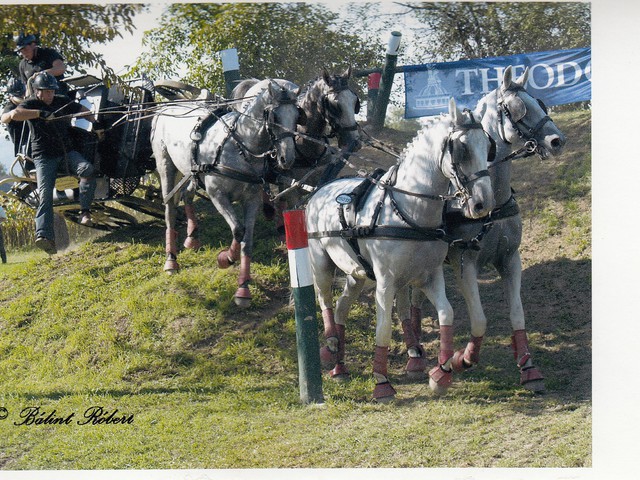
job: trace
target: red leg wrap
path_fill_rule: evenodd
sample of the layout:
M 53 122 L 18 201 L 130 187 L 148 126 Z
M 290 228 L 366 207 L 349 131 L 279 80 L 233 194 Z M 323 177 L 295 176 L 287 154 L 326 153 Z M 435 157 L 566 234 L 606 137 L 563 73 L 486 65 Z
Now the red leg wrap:
M 176 248 L 178 232 L 174 229 L 166 229 L 166 252 L 167 256 L 164 267 L 164 271 L 172 273 L 178 270 L 179 266 L 177 260 L 177 246 Z
M 324 326 L 324 334 L 327 341 L 327 344 L 320 349 L 320 356 L 322 367 L 325 369 L 332 370 L 338 361 L 338 353 L 340 349 L 340 344 L 337 326 L 335 323 L 333 309 L 329 308 L 322 311 L 323 322 Z
M 453 345 L 453 326 L 442 325 L 444 326 L 440 326 L 440 351 L 438 356 L 438 360 L 440 365 L 444 365 L 449 359 L 453 357 L 454 352 Z
M 479 352 L 483 337 L 476 337 L 472 336 L 465 349 L 456 351 L 454 354 L 452 364 L 454 371 L 459 372 L 471 367 L 479 362 Z
M 375 384 L 373 396 L 374 400 L 380 402 L 389 401 L 393 399 L 397 393 L 393 387 L 388 381 L 383 383 Z
M 410 315 L 411 323 L 413 327 L 415 338 L 420 342 L 422 335 L 422 314 L 421 309 L 417 307 L 411 306 L 410 309 Z
M 386 377 L 388 373 L 387 374 L 388 358 L 388 347 L 375 346 L 375 350 L 373 370 L 374 374 L 382 375 Z
M 240 268 L 238 280 L 238 285 L 246 285 L 251 279 L 250 273 L 251 257 L 244 254 L 241 258 Z
M 349 373 L 344 363 L 339 362 L 335 366 L 330 372 L 330 376 L 335 379 L 345 379 L 349 377 Z
M 429 376 L 439 387 L 443 388 L 447 388 L 451 385 L 452 381 L 452 371 L 447 371 L 443 370 L 441 365 L 432 368 L 429 372 Z
M 192 204 L 188 204 L 184 207 L 187 218 L 187 236 L 184 242 L 184 247 L 189 249 L 196 250 L 201 247 L 201 243 L 198 237 L 198 226 L 196 217 L 195 210 Z

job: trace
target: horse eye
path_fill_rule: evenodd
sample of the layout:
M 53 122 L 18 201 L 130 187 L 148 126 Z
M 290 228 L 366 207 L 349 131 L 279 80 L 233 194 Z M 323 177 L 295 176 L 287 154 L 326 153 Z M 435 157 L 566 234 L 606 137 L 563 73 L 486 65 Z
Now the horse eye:
M 508 108 L 511 115 L 512 120 L 516 122 L 520 120 L 525 116 L 526 112 L 526 107 L 523 101 L 517 96 L 513 96 L 510 100 L 508 104 Z

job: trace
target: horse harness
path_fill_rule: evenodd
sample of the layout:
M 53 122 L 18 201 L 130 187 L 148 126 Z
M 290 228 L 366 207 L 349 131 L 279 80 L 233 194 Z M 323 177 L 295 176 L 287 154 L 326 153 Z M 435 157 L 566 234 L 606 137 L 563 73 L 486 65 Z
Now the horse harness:
M 190 180 L 195 180 L 200 188 L 205 188 L 200 174 L 214 174 L 245 183 L 254 184 L 265 184 L 266 178 L 270 176 L 271 168 L 270 161 L 275 155 L 275 144 L 288 137 L 295 137 L 295 132 L 285 132 L 277 137 L 269 126 L 273 121 L 273 109 L 280 105 L 290 103 L 295 104 L 295 100 L 281 99 L 277 105 L 269 105 L 263 112 L 265 127 L 270 137 L 273 148 L 261 154 L 257 154 L 250 151 L 236 134 L 237 119 L 230 125 L 224 122 L 223 116 L 230 111 L 226 108 L 220 108 L 209 112 L 206 116 L 198 118 L 190 134 L 191 145 L 190 149 L 191 157 L 191 175 L 185 175 L 164 199 L 165 204 Z M 233 140 L 242 156 L 247 160 L 247 156 L 264 159 L 263 172 L 261 176 L 241 171 L 219 164 L 220 157 L 224 146 L 228 140 Z M 223 122 L 227 131 L 227 135 L 217 148 L 214 162 L 209 164 L 200 164 L 199 159 L 199 147 L 206 133 L 217 121 Z
M 331 237 L 339 237 L 345 239 L 352 249 L 369 279 L 376 281 L 372 265 L 362 255 L 358 242 L 359 238 L 382 238 L 425 241 L 444 241 L 450 244 L 455 244 L 461 248 L 479 249 L 479 243 L 482 237 L 491 227 L 491 222 L 487 223 L 477 237 L 468 241 L 454 238 L 446 232 L 444 224 L 437 228 L 426 228 L 417 224 L 403 211 L 397 202 L 394 193 L 399 193 L 420 198 L 443 201 L 443 219 L 444 217 L 444 201 L 462 196 L 465 203 L 469 197 L 467 186 L 479 179 L 489 175 L 488 170 L 483 170 L 468 177 L 461 172 L 454 156 L 454 144 L 453 133 L 463 130 L 482 128 L 482 124 L 475 122 L 451 130 L 443 145 L 439 162 L 440 170 L 447 150 L 451 156 L 455 183 L 458 192 L 452 195 L 436 195 L 416 193 L 401 189 L 395 186 L 398 164 L 392 167 L 386 181 L 379 180 L 386 172 L 381 169 L 377 169 L 349 193 L 340 194 L 336 199 L 338 214 L 341 226 L 341 230 L 309 232 L 308 238 L 317 239 Z M 384 192 L 375 207 L 371 220 L 368 225 L 351 225 L 345 216 L 345 206 L 354 204 L 353 218 L 361 210 L 375 185 Z M 376 225 L 387 195 L 394 212 L 409 227 Z

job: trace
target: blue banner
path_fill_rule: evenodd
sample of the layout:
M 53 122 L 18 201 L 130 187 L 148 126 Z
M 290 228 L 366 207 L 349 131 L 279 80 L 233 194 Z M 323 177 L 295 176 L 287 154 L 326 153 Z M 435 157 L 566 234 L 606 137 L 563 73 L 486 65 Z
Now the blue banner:
M 459 107 L 473 109 L 482 97 L 500 85 L 504 69 L 510 65 L 514 67 L 514 78 L 518 77 L 529 67 L 527 90 L 532 96 L 541 100 L 548 106 L 591 100 L 591 48 L 551 51 L 450 62 L 404 66 L 405 92 L 405 118 L 435 115 L 448 111 L 448 102 L 450 97 L 454 97 Z

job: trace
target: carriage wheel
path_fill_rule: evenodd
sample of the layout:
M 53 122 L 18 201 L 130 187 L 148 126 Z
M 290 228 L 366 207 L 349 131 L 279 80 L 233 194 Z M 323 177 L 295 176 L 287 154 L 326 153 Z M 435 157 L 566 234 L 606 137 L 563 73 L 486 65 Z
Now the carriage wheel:
M 195 98 L 200 94 L 201 89 L 184 83 L 172 80 L 163 79 L 158 81 L 154 85 L 155 91 L 170 101 L 179 100 L 190 100 Z
M 93 226 L 89 228 L 106 231 L 112 231 L 124 227 L 132 226 L 137 224 L 137 220 L 131 215 L 121 210 L 103 205 L 92 205 L 91 214 Z M 65 217 L 69 220 L 79 224 L 80 220 L 80 210 L 76 209 L 64 210 Z

